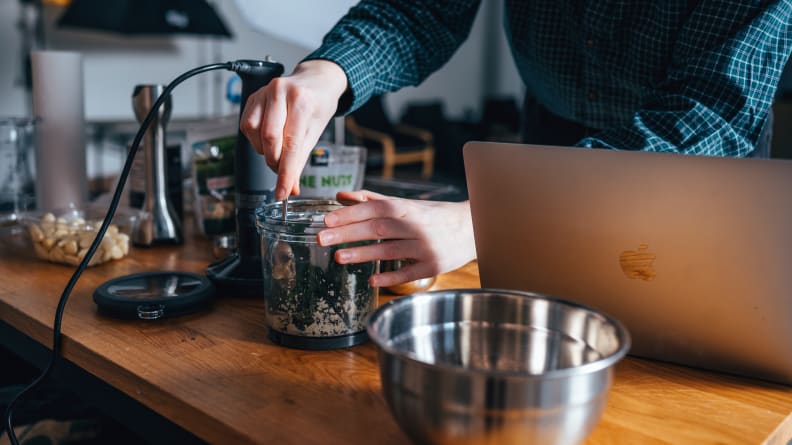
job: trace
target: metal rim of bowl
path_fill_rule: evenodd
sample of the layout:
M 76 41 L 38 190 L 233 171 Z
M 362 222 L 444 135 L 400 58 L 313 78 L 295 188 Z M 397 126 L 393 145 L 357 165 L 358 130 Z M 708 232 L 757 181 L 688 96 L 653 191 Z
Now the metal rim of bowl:
M 397 298 L 382 305 L 369 314 L 366 324 L 366 330 L 371 341 L 376 344 L 378 348 L 388 353 L 423 366 L 464 374 L 476 373 L 509 378 L 532 379 L 563 378 L 596 372 L 610 367 L 623 358 L 627 353 L 631 345 L 631 339 L 628 331 L 620 321 L 599 310 L 583 304 L 553 296 L 524 291 L 494 288 L 464 288 L 429 291 L 416 293 Z M 416 299 L 428 296 L 447 294 L 451 292 L 461 294 L 469 293 L 480 294 L 500 294 L 524 298 L 541 299 L 576 308 L 582 309 L 598 315 L 614 326 L 617 336 L 621 341 L 619 348 L 614 352 L 606 357 L 580 366 L 551 370 L 541 374 L 530 374 L 520 371 L 504 371 L 467 368 L 441 363 L 432 364 L 418 359 L 409 354 L 384 344 L 375 331 L 372 322 L 384 312 L 395 306 L 404 305 Z

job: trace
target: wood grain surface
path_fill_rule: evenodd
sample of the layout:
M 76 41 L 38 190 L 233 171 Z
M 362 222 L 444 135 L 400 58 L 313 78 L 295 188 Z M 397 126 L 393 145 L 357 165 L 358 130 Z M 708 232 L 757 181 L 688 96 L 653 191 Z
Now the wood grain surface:
M 375 443 L 379 445 L 407 443 L 407 439 L 391 417 L 381 392 L 374 345 L 370 344 L 334 351 L 304 351 L 275 346 L 265 337 L 263 301 L 219 294 L 210 310 L 180 318 L 156 321 L 121 321 L 98 315 L 91 297 L 95 288 L 113 277 L 150 270 L 180 270 L 202 273 L 213 259 L 208 241 L 188 233 L 186 244 L 180 247 L 132 248 L 127 258 L 87 269 L 73 293 L 63 319 L 65 357 L 160 414 L 211 443 L 348 444 Z M 792 388 L 630 357 L 618 363 L 606 411 L 587 444 L 706 444 L 758 444 L 773 437 L 772 443 L 787 444 L 791 431 L 783 423 L 792 410 Z M 5 237 L 0 244 L 0 319 L 44 345 L 50 345 L 55 305 L 74 269 L 36 259 L 24 238 Z M 433 289 L 479 287 L 477 265 L 473 263 L 439 278 Z M 381 303 L 393 297 L 382 296 Z

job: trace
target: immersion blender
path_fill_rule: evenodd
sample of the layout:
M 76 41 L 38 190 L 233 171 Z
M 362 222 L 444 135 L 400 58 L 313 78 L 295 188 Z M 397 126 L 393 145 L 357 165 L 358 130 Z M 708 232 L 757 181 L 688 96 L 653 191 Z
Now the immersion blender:
M 274 201 L 274 191 L 278 175 L 268 167 L 264 157 L 258 154 L 240 129 L 238 133 L 235 149 L 236 218 L 237 251 L 231 255 L 209 265 L 207 269 L 207 275 L 217 288 L 219 294 L 234 296 L 257 297 L 262 295 L 263 289 L 261 254 L 255 218 L 255 208 Z M 246 60 L 244 68 L 236 71 L 242 81 L 240 113 L 241 118 L 249 96 L 275 78 L 281 76 L 284 71 L 284 66 L 266 57 L 264 61 Z
M 141 217 L 136 223 L 132 235 L 133 244 L 140 246 L 150 246 L 158 244 L 182 244 L 183 238 L 181 219 L 176 213 L 167 191 L 168 182 L 166 161 L 165 129 L 171 113 L 171 99 L 169 94 L 163 105 L 159 107 L 143 139 L 145 162 L 145 195 Z M 142 123 L 151 110 L 152 106 L 165 89 L 165 85 L 136 85 L 133 94 L 133 107 L 138 121 Z

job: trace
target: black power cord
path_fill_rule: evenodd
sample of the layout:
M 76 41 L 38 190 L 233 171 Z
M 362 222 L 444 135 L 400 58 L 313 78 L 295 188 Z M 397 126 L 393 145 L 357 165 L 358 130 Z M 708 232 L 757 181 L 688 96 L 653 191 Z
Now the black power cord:
M 43 372 L 31 383 L 16 395 L 7 407 L 6 416 L 6 424 L 7 434 L 12 445 L 20 445 L 13 430 L 13 410 L 15 406 L 25 395 L 33 390 L 51 375 L 60 357 L 62 340 L 61 327 L 62 318 L 66 304 L 73 288 L 98 248 L 115 214 L 136 153 L 142 139 L 157 111 L 175 87 L 190 77 L 209 71 L 223 69 L 240 73 L 255 73 L 263 69 L 260 62 L 254 61 L 233 61 L 235 62 L 216 63 L 194 68 L 182 74 L 168 84 L 161 95 L 157 99 L 141 125 L 133 141 L 120 176 L 108 210 L 94 240 L 66 286 L 59 300 L 55 315 L 53 327 L 53 347 L 49 362 Z

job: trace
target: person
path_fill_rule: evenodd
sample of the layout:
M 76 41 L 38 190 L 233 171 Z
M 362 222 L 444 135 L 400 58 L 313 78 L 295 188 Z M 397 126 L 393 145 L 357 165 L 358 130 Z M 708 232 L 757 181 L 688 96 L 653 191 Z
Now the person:
M 790 52 L 792 29 L 792 0 L 760 1 L 730 0 L 658 0 L 654 1 L 600 0 L 561 2 L 554 0 L 508 0 L 503 21 L 514 59 L 527 89 L 526 135 L 535 143 L 550 143 L 570 134 L 580 138 L 569 143 L 582 147 L 667 152 L 702 155 L 744 157 L 754 152 L 767 125 L 773 97 Z M 320 48 L 308 55 L 289 76 L 276 79 L 250 97 L 240 124 L 244 134 L 278 174 L 276 200 L 299 193 L 299 175 L 322 130 L 333 116 L 352 112 L 372 96 L 419 83 L 445 63 L 467 37 L 479 6 L 480 0 L 411 1 L 403 0 L 363 0 L 349 11 L 325 37 Z M 449 271 L 476 258 L 469 203 L 426 202 L 389 197 L 366 191 L 339 193 L 338 200 L 356 203 L 328 214 L 317 241 L 324 246 L 379 238 L 381 243 L 337 250 L 336 259 L 341 264 L 383 259 L 410 259 L 412 264 L 396 271 L 373 275 L 371 285 L 388 286 Z

